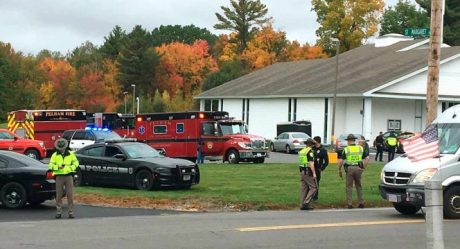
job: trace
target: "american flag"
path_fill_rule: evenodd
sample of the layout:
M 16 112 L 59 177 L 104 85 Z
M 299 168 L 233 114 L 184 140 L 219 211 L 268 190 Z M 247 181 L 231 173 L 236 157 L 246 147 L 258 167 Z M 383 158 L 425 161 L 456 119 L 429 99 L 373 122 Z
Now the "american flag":
M 408 157 L 410 161 L 414 162 L 430 158 L 433 158 L 439 155 L 439 151 L 438 136 L 437 127 L 436 125 L 432 125 L 424 131 L 421 135 L 417 135 L 408 139 L 402 141 L 403 148 Z

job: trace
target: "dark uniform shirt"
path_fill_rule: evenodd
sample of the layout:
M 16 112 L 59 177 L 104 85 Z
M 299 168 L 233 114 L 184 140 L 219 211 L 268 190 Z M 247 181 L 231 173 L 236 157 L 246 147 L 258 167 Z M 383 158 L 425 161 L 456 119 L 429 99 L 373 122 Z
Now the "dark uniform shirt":
M 323 146 L 318 147 L 320 148 L 315 147 L 313 148 L 314 156 L 314 162 L 315 168 L 316 170 L 320 170 L 322 171 L 328 166 L 329 162 L 327 151 Z

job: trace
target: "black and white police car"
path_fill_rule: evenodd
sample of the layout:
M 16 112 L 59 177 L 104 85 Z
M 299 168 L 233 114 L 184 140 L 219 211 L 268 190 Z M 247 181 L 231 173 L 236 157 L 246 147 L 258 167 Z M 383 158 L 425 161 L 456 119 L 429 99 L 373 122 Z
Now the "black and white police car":
M 75 177 L 75 181 L 76 185 L 90 184 L 91 185 L 112 185 L 134 187 L 141 190 L 148 190 L 159 187 L 168 187 L 189 188 L 193 185 L 198 184 L 200 180 L 200 172 L 197 164 L 187 160 L 170 158 L 164 156 L 158 151 L 146 144 L 137 142 L 133 139 L 117 139 L 86 146 L 75 152 L 80 164 Z

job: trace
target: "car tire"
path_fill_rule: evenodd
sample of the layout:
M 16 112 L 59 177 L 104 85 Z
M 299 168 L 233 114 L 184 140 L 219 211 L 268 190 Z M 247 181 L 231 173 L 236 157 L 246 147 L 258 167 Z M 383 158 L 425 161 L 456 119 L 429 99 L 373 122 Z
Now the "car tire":
M 34 159 L 39 160 L 40 160 L 40 155 L 38 151 L 34 149 L 29 149 L 25 151 L 24 155 L 25 155 Z
M 446 218 L 453 219 L 459 219 L 460 217 L 460 186 L 452 186 L 447 189 L 444 194 L 444 215 Z
M 230 150 L 227 154 L 227 159 L 230 164 L 238 164 L 240 160 L 238 151 L 234 150 Z
M 412 215 L 417 213 L 421 208 L 420 206 L 416 206 L 406 203 L 393 203 L 394 208 L 400 213 L 406 215 Z
M 270 145 L 270 151 L 275 152 L 274 144 L 272 142 Z
M 142 169 L 137 172 L 135 176 L 135 185 L 138 190 L 150 190 L 153 188 L 154 184 L 154 177 L 151 171 L 150 171 L 146 169 Z
M 291 154 L 292 151 L 289 145 L 286 145 L 286 152 L 287 154 Z
M 81 171 L 78 167 L 77 170 L 74 176 L 73 175 L 74 186 L 81 186 L 83 184 L 83 180 Z
M 0 199 L 3 205 L 7 208 L 11 209 L 15 209 L 24 207 L 27 201 L 27 193 L 24 187 L 20 184 L 16 182 L 11 182 L 6 184 L 1 188 L 0 193 Z

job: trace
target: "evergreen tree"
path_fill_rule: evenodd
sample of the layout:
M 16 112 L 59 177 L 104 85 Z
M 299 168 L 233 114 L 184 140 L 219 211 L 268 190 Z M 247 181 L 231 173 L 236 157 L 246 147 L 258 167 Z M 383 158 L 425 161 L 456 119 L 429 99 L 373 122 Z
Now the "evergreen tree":
M 108 37 L 104 37 L 104 44 L 100 47 L 100 51 L 102 55 L 106 58 L 110 58 L 112 60 L 116 60 L 122 47 L 123 42 L 127 35 L 126 34 L 124 30 L 123 30 L 117 25 L 112 31 L 109 35 Z
M 380 35 L 390 34 L 388 33 L 404 34 L 404 30 L 407 28 L 429 28 L 430 24 L 425 10 L 418 10 L 416 5 L 407 0 L 399 0 L 395 7 L 390 7 L 384 12 L 380 25 L 381 23 Z
M 230 0 L 232 8 L 221 6 L 223 11 L 223 15 L 216 13 L 215 14 L 219 22 L 213 26 L 216 29 L 233 31 L 237 34 L 236 41 L 238 44 L 238 50 L 240 53 L 244 51 L 253 31 L 252 27 L 261 26 L 271 21 L 271 18 L 266 17 L 268 11 L 267 7 L 258 0 Z
M 206 40 L 211 48 L 217 40 L 217 36 L 213 34 L 205 28 L 200 28 L 193 25 L 188 25 L 184 26 L 178 25 L 169 25 L 165 26 L 161 25 L 159 28 L 155 28 L 152 32 L 153 46 L 157 47 L 163 44 L 167 44 L 175 42 L 185 43 L 191 45 L 197 40 Z
M 202 87 L 202 90 L 205 91 L 213 88 L 223 84 L 239 77 L 247 73 L 247 71 L 245 68 L 244 63 L 240 60 L 235 60 L 227 62 L 226 62 L 222 64 L 219 71 L 212 74 L 208 77 L 206 79 Z

